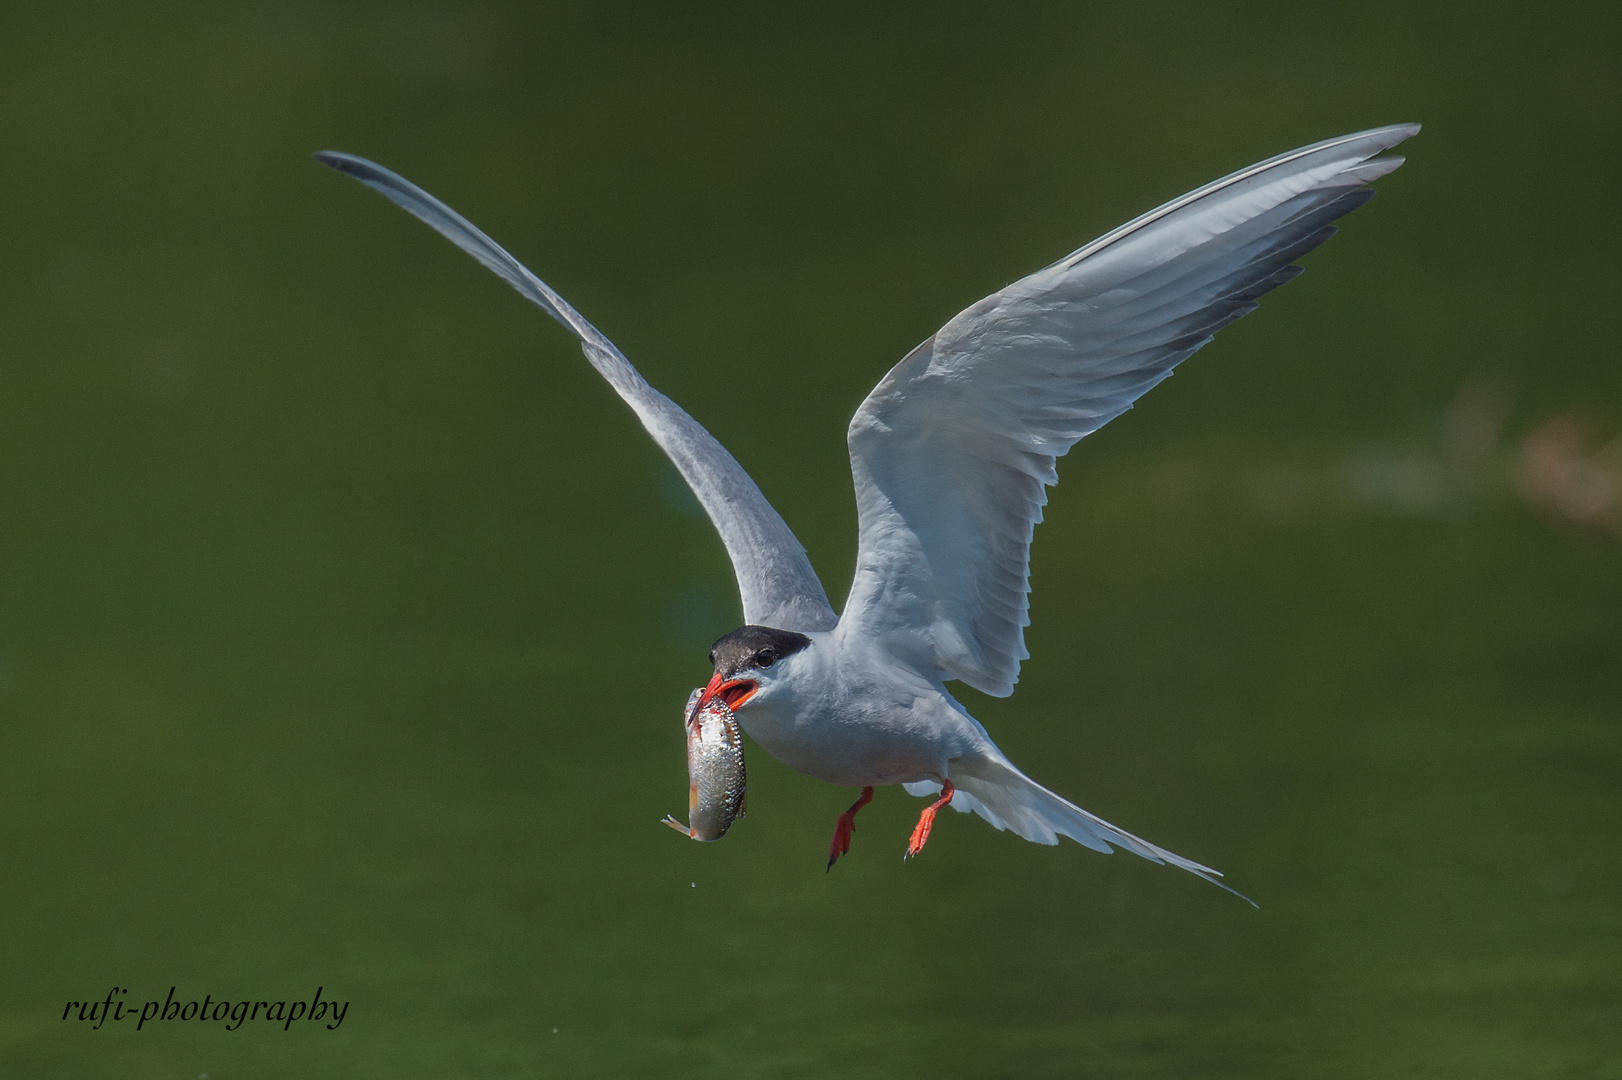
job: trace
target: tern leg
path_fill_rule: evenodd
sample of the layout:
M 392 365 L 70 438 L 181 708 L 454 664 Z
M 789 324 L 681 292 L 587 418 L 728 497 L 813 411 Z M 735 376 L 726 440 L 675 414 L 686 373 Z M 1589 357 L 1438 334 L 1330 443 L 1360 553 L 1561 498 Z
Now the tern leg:
M 827 866 L 830 870 L 839 857 L 848 852 L 854 829 L 855 814 L 872 799 L 874 788 L 866 785 L 854 804 L 837 818 L 835 834 L 830 846 L 830 852 Z
M 956 789 L 950 780 L 944 780 L 942 793 L 940 798 L 922 811 L 920 818 L 911 835 L 904 859 L 919 854 L 927 842 L 937 811 L 952 801 Z

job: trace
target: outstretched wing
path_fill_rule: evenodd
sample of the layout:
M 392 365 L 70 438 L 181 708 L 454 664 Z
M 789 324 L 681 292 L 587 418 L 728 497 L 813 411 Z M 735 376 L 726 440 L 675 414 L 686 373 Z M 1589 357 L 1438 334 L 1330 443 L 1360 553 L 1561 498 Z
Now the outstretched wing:
M 698 422 L 648 383 L 612 343 L 541 280 L 459 214 L 418 187 L 375 163 L 344 153 L 324 152 L 314 155 L 318 161 L 355 178 L 389 198 L 466 252 L 575 334 L 588 360 L 632 409 L 687 482 L 722 538 L 735 570 L 746 622 L 802 632 L 831 630 L 838 621 L 800 543 L 742 467 Z
M 1372 198 L 1368 183 L 1401 165 L 1401 157 L 1374 158 L 1419 130 L 1416 124 L 1369 130 L 1315 144 L 1251 166 L 1166 204 L 966 309 L 894 367 L 862 403 L 847 433 L 857 494 L 860 531 L 857 571 L 840 630 L 884 637 L 895 652 L 943 679 L 955 678 L 996 697 L 1010 695 L 1026 650 L 1029 545 L 1059 458 L 1078 440 L 1119 415 L 1224 327 L 1255 309 L 1259 297 L 1301 272 L 1291 262 L 1334 235 L 1333 221 Z

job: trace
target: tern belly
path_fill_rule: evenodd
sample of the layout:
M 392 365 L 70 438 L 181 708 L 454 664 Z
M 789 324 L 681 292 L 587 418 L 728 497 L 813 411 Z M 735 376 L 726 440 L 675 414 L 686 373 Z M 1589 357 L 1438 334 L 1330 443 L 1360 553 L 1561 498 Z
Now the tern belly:
M 923 696 L 880 703 L 874 699 L 801 703 L 799 708 L 785 708 L 786 703 L 741 709 L 737 717 L 749 735 L 776 759 L 799 772 L 836 785 L 859 787 L 906 783 L 947 777 L 949 760 L 975 750 L 985 738 L 983 729 L 942 695 L 938 702 Z

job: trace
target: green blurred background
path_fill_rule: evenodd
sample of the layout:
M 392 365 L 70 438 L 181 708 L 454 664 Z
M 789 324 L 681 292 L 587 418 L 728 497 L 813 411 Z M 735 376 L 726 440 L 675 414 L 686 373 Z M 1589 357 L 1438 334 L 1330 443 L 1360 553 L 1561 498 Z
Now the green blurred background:
M 1622 496 L 1619 271 L 1622 28 L 1613 5 L 1122 5 L 713 8 L 423 4 L 6 5 L 0 12 L 0 1066 L 4 1077 L 1622 1077 Z M 1421 120 L 1405 166 L 1287 286 L 1068 460 L 1034 550 L 1032 655 L 1013 699 L 963 698 L 1028 772 L 1121 826 L 1224 870 L 1260 911 L 1174 870 L 1065 845 L 1047 849 L 948 814 L 921 860 L 899 859 L 919 802 L 889 788 L 863 815 L 850 859 L 822 872 L 833 819 L 852 797 L 751 753 L 751 813 L 721 845 L 687 844 L 656 823 L 686 797 L 679 713 L 713 639 L 740 621 L 725 554 L 670 468 L 560 329 L 419 223 L 308 157 L 329 148 L 373 156 L 451 202 L 537 270 L 730 447 L 797 531 L 836 599 L 847 589 L 856 539 L 843 425 L 881 372 L 960 308 L 1171 196 L 1278 151 L 1370 125 Z M 120 986 L 142 999 L 334 997 L 352 1002 L 342 1028 L 63 1022 L 61 1008 Z

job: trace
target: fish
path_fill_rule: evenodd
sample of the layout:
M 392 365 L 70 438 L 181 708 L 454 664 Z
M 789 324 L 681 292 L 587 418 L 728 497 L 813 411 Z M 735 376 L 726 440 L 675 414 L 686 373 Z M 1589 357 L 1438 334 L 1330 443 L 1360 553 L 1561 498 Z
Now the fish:
M 661 822 L 695 840 L 709 842 L 720 840 L 727 832 L 735 819 L 743 817 L 746 811 L 746 776 L 741 732 L 731 709 L 719 698 L 712 698 L 701 710 L 696 707 L 702 691 L 695 688 L 690 698 L 685 713 L 689 783 L 689 824 L 685 825 L 669 814 Z

